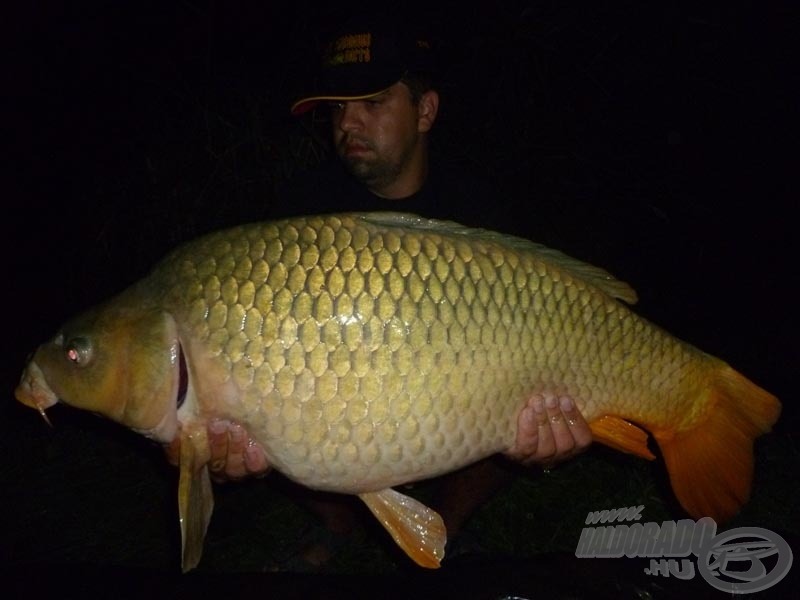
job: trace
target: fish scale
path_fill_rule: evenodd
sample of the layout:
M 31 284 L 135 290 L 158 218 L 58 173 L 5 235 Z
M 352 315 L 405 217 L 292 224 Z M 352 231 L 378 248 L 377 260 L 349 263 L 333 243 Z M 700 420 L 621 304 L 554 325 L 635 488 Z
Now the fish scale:
M 184 545 L 184 569 L 196 565 L 212 508 L 205 427 L 211 417 L 239 422 L 264 449 L 271 466 L 310 488 L 359 495 L 411 557 L 423 566 L 438 566 L 444 547 L 444 526 L 436 513 L 390 487 L 451 471 L 513 446 L 520 410 L 534 394 L 570 395 L 591 425 L 595 440 L 652 459 L 643 426 L 659 443 L 677 497 L 691 514 L 727 519 L 747 500 L 752 476 L 752 442 L 773 425 L 781 409 L 777 399 L 717 360 L 637 316 L 623 302 L 636 302 L 634 290 L 603 270 L 520 238 L 397 213 L 361 213 L 305 217 L 246 225 L 210 234 L 175 250 L 150 275 L 104 305 L 74 320 L 33 356 L 15 393 L 20 401 L 41 411 L 59 400 L 102 414 L 163 443 L 181 437 L 179 501 Z M 184 403 L 178 409 L 180 357 L 189 371 Z

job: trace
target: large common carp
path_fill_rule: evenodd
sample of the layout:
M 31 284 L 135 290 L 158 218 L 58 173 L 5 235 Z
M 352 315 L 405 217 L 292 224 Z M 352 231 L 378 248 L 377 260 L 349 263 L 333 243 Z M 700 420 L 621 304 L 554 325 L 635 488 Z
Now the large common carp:
M 754 439 L 771 428 L 781 411 L 778 400 L 721 361 L 677 339 L 634 314 L 621 302 L 634 303 L 635 291 L 604 271 L 527 240 L 403 214 L 369 213 L 305 217 L 245 225 L 207 235 L 174 251 L 146 277 L 113 299 L 70 322 L 37 350 L 22 376 L 15 397 L 41 412 L 58 401 L 103 415 L 163 444 L 181 435 L 179 502 L 185 571 L 197 565 L 213 503 L 208 471 L 207 419 L 222 418 L 239 423 L 263 446 L 271 466 L 309 488 L 359 495 L 412 559 L 425 566 L 438 566 L 446 536 L 439 515 L 391 487 L 442 474 L 510 448 L 515 439 L 518 413 L 533 393 L 571 395 L 591 426 L 596 440 L 651 459 L 645 427 L 659 444 L 677 498 L 691 515 L 727 520 L 747 501 L 752 480 Z

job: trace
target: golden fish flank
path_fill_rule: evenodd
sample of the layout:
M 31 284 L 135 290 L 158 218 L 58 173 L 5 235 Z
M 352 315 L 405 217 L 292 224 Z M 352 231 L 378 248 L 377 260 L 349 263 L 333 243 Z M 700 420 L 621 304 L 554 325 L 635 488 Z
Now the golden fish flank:
M 443 554 L 444 532 L 439 516 L 390 487 L 447 472 L 510 447 L 516 435 L 516 416 L 531 394 L 545 392 L 571 395 L 591 424 L 596 440 L 651 459 L 644 432 L 627 421 L 646 427 L 659 443 L 678 499 L 693 516 L 731 517 L 747 499 L 752 475 L 752 441 L 778 419 L 778 400 L 722 363 L 638 317 L 617 300 L 636 302 L 634 290 L 606 272 L 539 245 L 508 236 L 402 214 L 374 213 L 307 217 L 244 226 L 212 234 L 181 247 L 161 263 L 151 275 L 103 307 L 65 327 L 63 336 L 37 350 L 16 392 L 20 401 L 41 410 L 59 400 L 102 413 L 161 442 L 170 442 L 181 422 L 181 480 L 179 496 L 185 568 L 192 568 L 200 558 L 203 536 L 213 504 L 208 483 L 205 420 L 217 416 L 239 422 L 263 445 L 272 466 L 311 488 L 358 494 L 411 557 L 423 566 L 437 566 Z M 95 364 L 64 365 L 64 345 L 77 340 L 111 354 Z M 183 391 L 178 373 L 184 357 L 189 383 Z M 126 366 L 113 353 L 118 346 L 125 349 Z M 187 399 L 176 413 L 176 397 Z
M 311 485 L 345 491 L 339 475 L 346 470 L 358 486 L 372 478 L 410 477 L 419 470 L 426 442 L 445 444 L 456 456 L 465 443 L 485 454 L 506 446 L 512 434 L 515 403 L 484 401 L 505 391 L 507 397 L 517 397 L 534 384 L 571 392 L 584 401 L 584 409 L 591 417 L 592 401 L 603 384 L 597 377 L 636 371 L 650 346 L 641 344 L 618 363 L 598 360 L 598 367 L 570 381 L 562 372 L 566 353 L 599 357 L 603 339 L 579 334 L 585 325 L 608 329 L 607 345 L 613 348 L 628 335 L 637 336 L 645 325 L 604 295 L 540 258 L 531 258 L 495 244 L 496 235 L 466 239 L 424 230 L 390 228 L 378 236 L 365 223 L 333 217 L 250 229 L 237 249 L 220 241 L 210 253 L 220 258 L 213 276 L 231 290 L 213 302 L 203 302 L 200 314 L 209 318 L 189 321 L 201 341 L 207 323 L 209 348 L 220 356 L 240 390 L 257 380 L 265 383 L 266 401 L 251 403 L 256 413 L 264 411 L 269 426 L 262 442 L 268 446 L 291 442 L 276 460 L 303 463 Z M 354 471 L 360 441 L 372 439 L 374 426 L 389 417 L 393 419 L 395 434 L 384 451 L 406 460 L 376 466 L 362 464 Z M 330 425 L 321 445 L 292 432 L 292 425 L 321 418 Z M 252 263 L 261 264 L 262 285 L 247 304 L 236 303 L 236 290 L 255 286 L 248 277 Z M 253 308 L 252 315 L 264 316 L 263 337 L 249 335 L 242 315 Z M 464 414 L 432 409 L 435 396 L 439 407 L 457 399 Z M 677 367 L 692 361 L 679 347 L 670 349 Z M 522 317 L 530 313 L 564 317 L 539 321 Z M 263 354 L 242 349 L 255 340 L 264 346 Z M 440 435 L 433 439 L 416 433 L 423 427 Z M 258 417 L 251 411 L 238 417 L 248 422 Z M 437 461 L 437 469 L 448 470 L 454 466 Z M 465 435 L 447 439 L 463 428 Z M 179 290 L 192 287 L 181 281 Z
M 512 390 L 513 381 L 493 381 L 493 376 L 509 378 L 506 372 L 480 377 L 474 365 L 502 358 L 489 348 L 506 346 L 513 323 L 513 306 L 504 300 L 519 261 L 499 253 L 474 260 L 471 246 L 438 239 L 424 247 L 418 234 L 390 231 L 383 237 L 371 235 L 365 226 L 317 219 L 298 227 L 289 224 L 280 230 L 273 225 L 249 230 L 241 239 L 249 241 L 254 250 L 210 240 L 215 268 L 209 269 L 209 261 L 179 254 L 181 278 L 175 282 L 176 295 L 168 304 L 191 307 L 186 334 L 223 364 L 222 375 L 230 378 L 250 402 L 244 402 L 231 417 L 246 423 L 264 420 L 268 427 L 257 435 L 277 464 L 310 485 L 343 491 L 363 491 L 364 482 L 376 480 L 381 488 L 413 476 L 421 467 L 447 471 L 476 451 L 487 455 L 509 443 L 516 406 L 499 402 L 471 410 L 471 397 L 495 388 Z M 321 418 L 328 424 L 309 439 L 302 431 Z M 257 263 L 264 284 L 257 291 L 249 275 Z M 510 364 L 523 358 L 515 329 L 516 343 L 507 359 Z M 383 446 L 371 445 L 377 423 L 382 425 Z M 470 353 L 462 352 L 465 344 L 486 346 Z M 448 409 L 457 398 L 462 416 Z M 430 453 L 447 448 L 445 460 Z M 378 462 L 382 451 L 396 460 Z M 258 393 L 244 393 L 258 380 Z M 346 471 L 350 482 L 340 481 Z M 432 294 L 425 293 L 429 280 Z M 487 424 L 475 429 L 478 420 Z

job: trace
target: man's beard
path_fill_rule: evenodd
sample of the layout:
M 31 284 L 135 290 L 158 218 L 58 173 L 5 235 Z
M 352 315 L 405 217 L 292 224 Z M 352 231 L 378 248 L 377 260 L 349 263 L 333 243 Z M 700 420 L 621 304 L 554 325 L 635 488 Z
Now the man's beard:
M 339 143 L 339 155 L 347 170 L 359 181 L 372 190 L 379 189 L 391 185 L 398 178 L 402 171 L 403 160 L 391 161 L 381 157 L 367 140 L 346 138 Z M 368 156 L 347 156 L 346 151 L 348 144 L 354 141 L 370 150 Z
M 400 167 L 383 160 L 377 159 L 365 159 L 362 157 L 344 157 L 343 161 L 346 168 L 354 177 L 369 188 L 381 188 L 394 182 L 400 173 Z

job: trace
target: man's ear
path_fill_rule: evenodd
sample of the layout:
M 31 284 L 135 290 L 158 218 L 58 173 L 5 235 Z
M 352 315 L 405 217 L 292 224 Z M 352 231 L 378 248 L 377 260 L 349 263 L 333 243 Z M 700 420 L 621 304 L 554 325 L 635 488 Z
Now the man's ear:
M 430 90 L 423 93 L 418 104 L 418 132 L 423 133 L 428 132 L 432 127 L 435 121 L 438 112 L 439 102 L 439 94 L 434 90 Z

